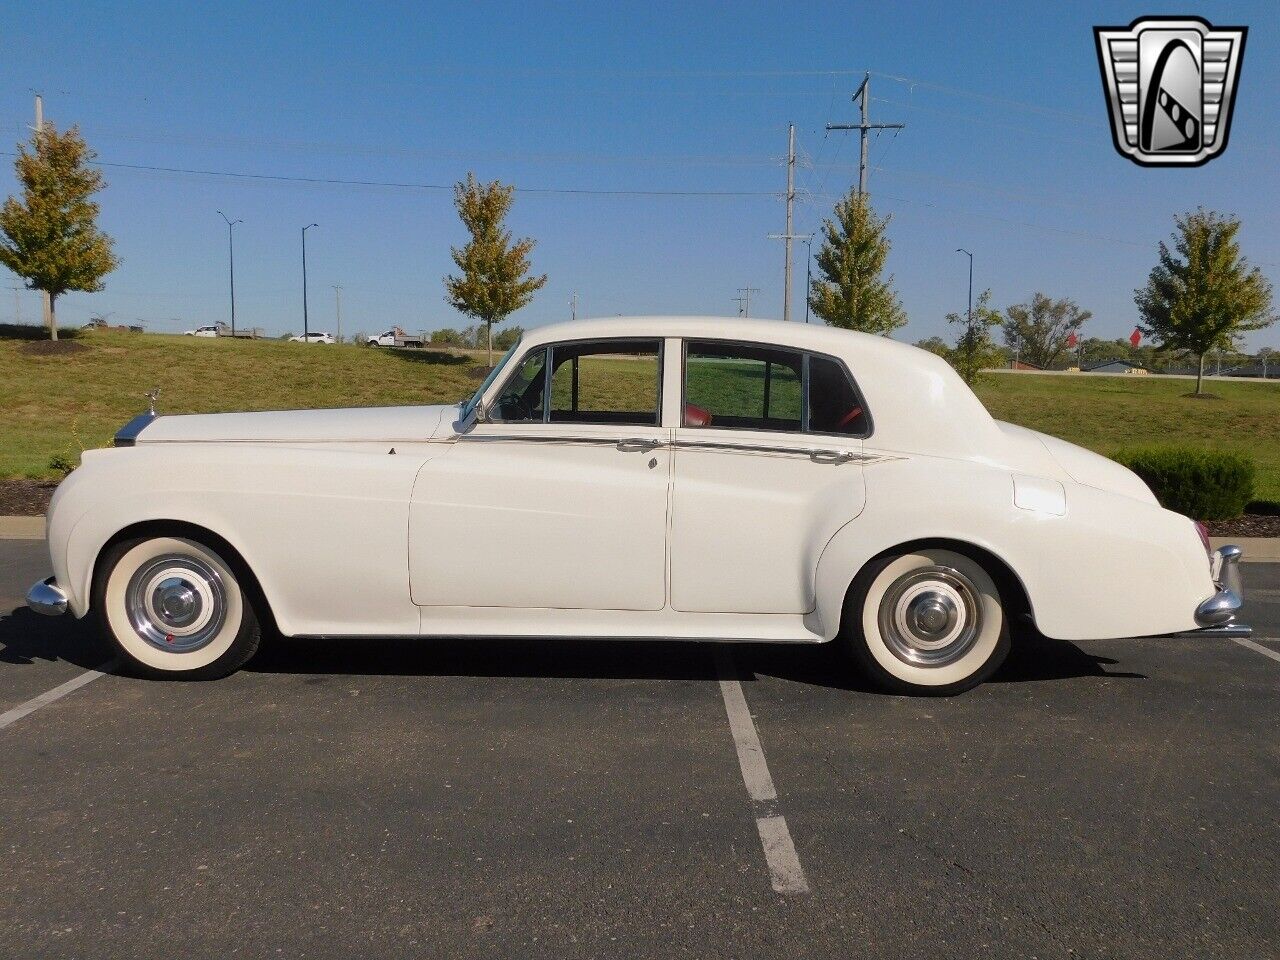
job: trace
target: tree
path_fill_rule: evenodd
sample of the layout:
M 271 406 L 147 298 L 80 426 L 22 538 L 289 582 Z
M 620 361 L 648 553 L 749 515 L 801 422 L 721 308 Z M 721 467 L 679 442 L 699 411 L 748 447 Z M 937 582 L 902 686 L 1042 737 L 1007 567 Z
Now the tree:
M 968 313 L 948 313 L 945 318 L 948 323 L 961 325 L 962 330 L 949 359 L 966 383 L 972 386 L 980 370 L 1000 361 L 1000 352 L 991 339 L 991 329 L 1002 324 L 1001 313 L 990 307 L 991 293 L 989 289 L 982 292 L 973 308 L 971 317 Z
M 925 350 L 950 361 L 952 349 L 941 337 L 933 336 L 919 341 L 914 345 L 921 349 Z
M 823 244 L 815 259 L 819 275 L 812 278 L 807 298 L 812 311 L 828 325 L 875 334 L 888 334 L 907 323 L 907 317 L 892 286 L 893 276 L 881 278 L 891 246 L 885 232 L 892 217 L 877 218 L 865 196 L 859 196 L 851 189 L 850 194 L 836 203 L 833 218 L 823 222 Z
M 1063 353 L 1070 335 L 1079 330 L 1092 314 L 1069 299 L 1054 300 L 1037 291 L 1029 304 L 1016 304 L 1006 308 L 1003 329 L 1004 342 L 1019 359 L 1049 370 Z
M 1164 241 L 1159 244 L 1158 264 L 1152 269 L 1145 287 L 1134 291 L 1142 332 L 1159 340 L 1159 349 L 1186 350 L 1198 358 L 1196 396 L 1201 394 L 1206 355 L 1213 349 L 1234 348 L 1245 332 L 1261 329 L 1275 322 L 1276 317 L 1271 313 L 1271 286 L 1257 267 L 1250 268 L 1241 252 L 1236 238 L 1241 222 L 1236 218 L 1201 209 L 1176 217 L 1172 251 Z
M 102 289 L 102 278 L 119 264 L 113 253 L 113 240 L 97 228 L 98 204 L 90 198 L 106 185 L 101 172 L 88 166 L 95 158 L 75 126 L 61 134 L 49 123 L 33 135 L 31 145 L 19 144 L 15 170 L 23 191 L 20 199 L 11 195 L 0 210 L 0 262 L 25 281 L 28 288 L 48 293 L 50 338 L 57 341 L 56 298 L 69 291 L 95 292 Z
M 1269 366 L 1272 361 L 1272 357 L 1275 356 L 1275 351 L 1268 347 L 1262 347 L 1257 352 L 1256 357 L 1262 367 L 1263 373 L 1263 378 L 1267 380 L 1269 373 Z
M 546 284 L 547 275 L 529 276 L 529 254 L 536 241 L 526 238 L 513 241 L 510 231 L 504 230 L 504 220 L 511 207 L 514 187 L 495 181 L 485 184 L 479 183 L 471 172 L 467 179 L 454 185 L 454 201 L 460 217 L 471 238 L 464 247 L 451 249 L 453 259 L 462 275 L 445 277 L 446 300 L 457 310 L 482 322 L 486 329 L 489 366 L 493 364 L 493 324 L 502 322 L 512 313 L 529 303 L 534 293 Z

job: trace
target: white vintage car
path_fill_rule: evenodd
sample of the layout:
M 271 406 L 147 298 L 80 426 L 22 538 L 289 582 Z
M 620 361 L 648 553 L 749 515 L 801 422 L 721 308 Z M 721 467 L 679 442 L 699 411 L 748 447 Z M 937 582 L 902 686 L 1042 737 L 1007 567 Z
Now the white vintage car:
M 527 331 L 467 402 L 446 406 L 138 417 L 119 432 L 114 449 L 91 451 L 58 489 L 47 516 L 53 577 L 32 587 L 28 603 L 44 613 L 94 614 L 134 668 L 159 676 L 217 677 L 248 661 L 266 628 L 291 636 L 378 635 L 637 638 L 786 643 L 839 642 L 876 682 L 897 692 L 963 691 L 990 676 L 1005 658 L 1015 625 L 1067 640 L 1214 632 L 1248 634 L 1234 619 L 1242 600 L 1235 547 L 1215 551 L 1190 519 L 1161 508 L 1143 482 L 1115 462 L 1054 438 L 995 421 L 945 361 L 892 340 L 823 327 L 732 319 L 638 318 L 581 321 Z
M 319 332 L 313 331 L 303 335 L 293 336 L 289 338 L 289 342 L 300 343 L 308 343 L 330 345 L 336 343 L 335 337 L 326 332 Z

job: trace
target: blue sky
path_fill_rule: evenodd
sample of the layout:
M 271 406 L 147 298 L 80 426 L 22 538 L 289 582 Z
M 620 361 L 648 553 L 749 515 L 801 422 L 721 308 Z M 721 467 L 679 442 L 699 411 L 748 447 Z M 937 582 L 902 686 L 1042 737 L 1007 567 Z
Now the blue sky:
M 905 121 L 906 131 L 872 140 L 870 190 L 880 211 L 893 214 L 891 267 L 911 322 L 898 336 L 912 341 L 946 331 L 943 314 L 965 307 L 967 262 L 957 246 L 975 253 L 975 288 L 991 287 L 997 305 L 1025 301 L 1035 290 L 1074 298 L 1095 313 L 1088 334 L 1125 337 L 1134 326 L 1133 289 L 1143 282 L 1175 213 L 1200 204 L 1242 215 L 1244 253 L 1280 284 L 1280 133 L 1273 91 L 1280 87 L 1280 7 L 1273 2 L 1182 5 L 934 3 L 261 4 L 8 3 L 0 14 L 0 150 L 28 135 L 34 89 L 44 92 L 46 116 L 61 126 L 78 123 L 105 163 L 288 177 L 446 186 L 471 171 L 537 190 L 719 192 L 735 196 L 521 193 L 510 221 L 515 232 L 538 239 L 533 262 L 551 281 L 513 321 L 528 326 L 565 318 L 575 291 L 583 315 L 735 312 L 736 287 L 753 286 L 752 315 L 781 316 L 783 250 L 767 233 L 781 231 L 787 123 L 795 121 L 803 159 L 796 230 L 810 233 L 856 177 L 857 137 L 823 132 L 824 123 L 854 118 L 850 97 L 865 70 L 872 70 L 872 120 Z M 299 230 L 307 222 L 312 328 L 332 328 L 335 283 L 344 286 L 344 333 L 401 324 L 422 330 L 466 323 L 441 298 L 451 245 L 464 239 L 447 190 L 426 187 L 288 182 L 108 167 L 102 219 L 124 263 L 100 294 L 69 294 L 60 303 L 61 320 L 77 325 L 96 311 L 170 332 L 227 317 L 226 229 L 216 210 L 245 220 L 236 230 L 238 320 L 276 332 L 302 329 Z M 1091 28 L 1150 14 L 1189 13 L 1250 28 L 1230 144 L 1224 155 L 1195 170 L 1142 169 L 1117 156 L 1111 144 Z M 803 317 L 804 247 L 798 246 L 793 316 Z M 1 156 L 0 193 L 15 189 L 10 160 Z M 0 319 L 14 311 L 12 290 L 0 289 Z M 36 295 L 22 293 L 24 319 L 36 317 Z M 1250 341 L 1280 347 L 1275 327 Z

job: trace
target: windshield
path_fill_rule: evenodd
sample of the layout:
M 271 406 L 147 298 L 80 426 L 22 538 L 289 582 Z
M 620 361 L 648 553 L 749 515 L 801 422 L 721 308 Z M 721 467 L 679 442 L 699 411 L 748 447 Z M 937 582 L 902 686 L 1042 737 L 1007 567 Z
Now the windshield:
M 487 376 L 473 395 L 462 406 L 460 413 L 460 419 L 464 419 L 472 413 L 485 392 L 496 379 L 504 367 L 519 347 L 521 341 L 517 340 L 500 359 Z

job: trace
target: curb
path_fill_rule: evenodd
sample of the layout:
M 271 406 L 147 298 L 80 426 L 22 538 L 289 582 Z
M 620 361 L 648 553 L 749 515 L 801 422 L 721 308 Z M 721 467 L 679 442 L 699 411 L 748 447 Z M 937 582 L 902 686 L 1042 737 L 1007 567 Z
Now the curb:
M 45 536 L 45 518 L 41 516 L 0 516 L 0 540 L 43 540 Z
M 1210 543 L 1216 549 L 1227 544 L 1235 544 L 1243 550 L 1245 562 L 1280 562 L 1280 538 L 1252 537 L 1210 537 Z

